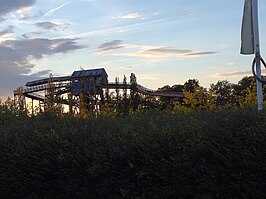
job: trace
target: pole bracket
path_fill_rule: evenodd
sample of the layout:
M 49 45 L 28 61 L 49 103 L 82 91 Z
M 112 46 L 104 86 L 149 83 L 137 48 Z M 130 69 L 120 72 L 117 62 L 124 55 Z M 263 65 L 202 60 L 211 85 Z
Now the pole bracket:
M 256 56 L 253 60 L 252 67 L 252 71 L 253 75 L 255 78 L 255 79 L 264 84 L 266 84 L 266 79 L 262 78 L 258 76 L 255 67 L 256 69 L 256 65 L 257 61 L 261 62 L 263 64 L 264 68 L 266 68 L 266 64 L 264 60 L 260 55 L 261 54 L 257 55 Z

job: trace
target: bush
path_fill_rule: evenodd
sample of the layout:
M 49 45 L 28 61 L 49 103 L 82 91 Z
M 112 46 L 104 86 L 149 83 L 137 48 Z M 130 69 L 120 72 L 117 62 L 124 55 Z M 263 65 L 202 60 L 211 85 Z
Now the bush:
M 148 112 L 137 114 L 124 118 L 103 118 L 86 120 L 70 117 L 48 117 L 38 116 L 30 118 L 24 117 L 20 119 L 11 116 L 8 122 L 0 122 L 0 194 L 2 198 L 122 198 L 266 198 L 266 161 L 265 157 L 266 151 L 266 135 L 264 131 L 266 119 L 264 111 L 259 118 L 257 112 L 252 109 L 244 109 L 242 110 L 227 110 L 216 112 L 207 112 L 203 111 L 186 114 L 178 113 L 174 114 L 159 112 Z

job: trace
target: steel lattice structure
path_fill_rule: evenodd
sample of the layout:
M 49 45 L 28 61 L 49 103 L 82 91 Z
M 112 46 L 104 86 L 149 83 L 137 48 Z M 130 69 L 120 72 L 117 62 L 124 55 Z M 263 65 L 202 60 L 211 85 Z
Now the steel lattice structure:
M 39 101 L 39 104 L 43 104 L 45 108 L 47 97 L 52 88 L 53 95 L 57 96 L 55 99 L 55 103 L 69 105 L 73 106 L 77 108 L 81 100 L 81 95 L 86 96 L 86 104 L 88 104 L 88 109 L 92 109 L 94 108 L 89 106 L 94 106 L 105 103 L 106 99 L 105 99 L 104 95 L 109 92 L 109 89 L 132 89 L 132 85 L 128 82 L 127 84 L 115 82 L 108 82 L 108 76 L 104 68 L 97 69 L 87 70 L 74 71 L 71 76 L 53 77 L 26 82 L 25 87 L 21 87 L 14 91 L 14 95 L 17 99 L 19 95 L 30 99 Z M 153 96 L 165 97 L 178 98 L 184 98 L 183 93 L 179 92 L 164 92 L 156 90 L 149 89 L 136 83 L 135 87 L 136 92 L 140 93 L 144 95 Z

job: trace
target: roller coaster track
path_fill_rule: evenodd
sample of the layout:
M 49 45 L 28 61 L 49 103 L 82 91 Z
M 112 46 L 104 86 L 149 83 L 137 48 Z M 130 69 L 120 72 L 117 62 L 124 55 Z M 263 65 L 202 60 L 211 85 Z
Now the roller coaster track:
M 39 102 L 44 102 L 45 100 L 45 96 L 40 95 L 35 93 L 25 93 L 24 96 L 31 99 L 41 101 Z M 67 99 L 60 99 L 56 102 L 59 102 L 63 104 L 67 105 L 69 104 Z
M 34 93 L 24 93 L 24 96 L 31 99 L 36 100 L 43 102 L 44 102 L 45 98 L 44 96 Z
M 184 98 L 184 96 L 182 92 L 165 92 L 156 90 L 152 90 L 142 86 L 138 84 L 137 83 L 137 88 L 138 92 L 139 92 L 145 95 L 155 96 L 162 97 L 167 97 L 180 98 Z
M 48 79 L 48 78 L 35 81 L 28 82 L 26 83 L 26 87 L 21 91 L 24 96 L 35 100 L 44 101 L 44 96 L 35 93 L 38 92 L 43 91 L 48 89 L 52 87 L 49 85 L 49 81 L 53 83 L 53 88 L 57 89 L 57 94 L 63 94 L 69 92 L 71 87 L 71 78 L 70 76 L 66 76 L 64 77 L 55 77 L 51 79 Z M 145 95 L 155 96 L 162 97 L 183 98 L 184 98 L 184 96 L 182 92 L 166 92 L 155 90 L 150 89 L 143 86 L 137 83 L 136 87 L 138 92 Z M 106 85 L 101 86 L 107 89 L 131 89 L 131 84 L 127 83 L 128 84 L 110 82 Z M 14 94 L 14 95 L 18 95 L 20 93 L 16 90 L 15 89 Z
M 136 87 L 138 92 L 145 95 L 155 96 L 162 97 L 182 98 L 184 98 L 184 96 L 182 92 L 166 92 L 155 90 L 150 89 L 143 86 L 139 84 L 137 84 Z M 131 88 L 131 84 L 125 84 L 121 83 L 117 84 L 118 83 L 108 83 L 108 85 L 104 86 L 104 88 L 115 89 L 129 89 Z

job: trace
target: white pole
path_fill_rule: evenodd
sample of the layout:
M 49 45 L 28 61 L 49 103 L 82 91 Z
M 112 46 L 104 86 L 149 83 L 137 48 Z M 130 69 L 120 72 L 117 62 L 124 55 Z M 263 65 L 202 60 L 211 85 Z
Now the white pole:
M 260 53 L 260 49 L 259 32 L 258 13 L 258 0 L 252 0 L 252 5 L 253 21 L 253 25 L 254 43 L 255 54 L 256 66 L 256 71 L 258 78 L 262 79 L 261 78 L 261 74 Z M 263 95 L 262 84 L 261 82 L 257 80 L 257 88 L 258 106 L 258 110 L 261 111 L 263 107 Z

